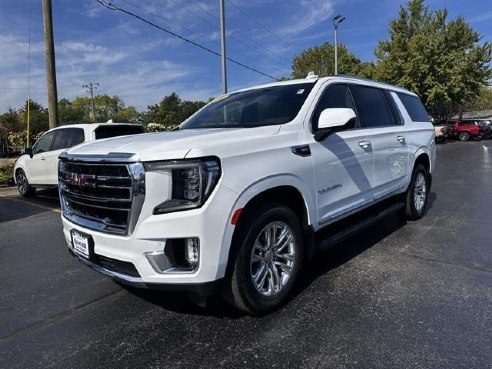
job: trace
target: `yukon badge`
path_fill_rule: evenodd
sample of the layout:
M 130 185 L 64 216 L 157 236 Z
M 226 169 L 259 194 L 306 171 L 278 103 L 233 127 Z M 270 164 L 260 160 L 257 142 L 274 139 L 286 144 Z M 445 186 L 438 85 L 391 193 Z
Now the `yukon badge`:
M 344 186 L 340 183 L 327 187 L 319 190 L 318 189 L 318 193 L 321 195 L 333 190 L 340 188 L 341 188 Z

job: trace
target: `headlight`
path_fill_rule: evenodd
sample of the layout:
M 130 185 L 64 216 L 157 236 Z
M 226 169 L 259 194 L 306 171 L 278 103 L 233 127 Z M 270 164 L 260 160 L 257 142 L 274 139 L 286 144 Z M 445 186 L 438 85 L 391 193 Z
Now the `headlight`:
M 183 210 L 187 210 L 201 207 L 210 195 L 215 187 L 221 175 L 219 158 L 211 157 L 191 160 L 179 160 L 145 163 L 145 167 L 146 171 L 162 172 L 170 173 L 172 177 L 172 189 L 171 198 L 165 201 L 154 208 L 153 214 L 160 214 Z

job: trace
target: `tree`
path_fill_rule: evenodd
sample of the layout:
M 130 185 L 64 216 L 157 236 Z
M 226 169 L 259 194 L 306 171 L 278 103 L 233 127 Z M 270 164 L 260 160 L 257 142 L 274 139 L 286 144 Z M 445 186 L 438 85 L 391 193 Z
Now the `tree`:
M 111 119 L 115 121 L 121 110 L 125 108 L 125 104 L 121 98 L 116 95 L 111 96 L 106 94 L 101 94 L 94 96 L 95 116 L 96 122 L 105 122 Z M 92 122 L 91 116 L 92 112 L 92 102 L 90 97 L 76 97 L 72 102 L 72 107 L 76 112 L 80 112 L 81 120 L 85 122 Z
M 205 105 L 205 102 L 199 101 L 184 101 L 175 93 L 172 94 L 165 97 L 157 104 L 148 106 L 148 111 L 143 116 L 144 123 L 156 123 L 164 126 L 165 127 L 172 127 L 180 124 L 199 109 Z
M 31 100 L 29 102 L 30 130 L 30 137 L 33 138 L 41 133 L 46 132 L 49 128 L 49 122 L 48 113 L 47 109 L 40 104 L 35 101 Z M 20 114 L 19 116 L 22 123 L 26 124 L 27 120 L 27 111 L 28 104 L 27 100 L 25 104 L 20 110 Z
M 329 76 L 334 74 L 334 45 L 325 42 L 324 44 L 306 49 L 300 54 L 294 57 L 292 64 L 292 78 L 305 78 L 310 71 L 314 71 L 318 76 Z M 337 51 L 338 57 L 338 70 L 339 74 L 359 75 L 361 71 L 361 61 L 343 45 L 338 45 Z
M 379 42 L 375 53 L 377 60 L 373 78 L 406 87 L 417 93 L 422 99 L 429 113 L 438 121 L 445 120 L 458 111 L 468 101 L 474 98 L 491 75 L 489 64 L 491 59 L 492 45 L 487 42 L 480 44 L 481 36 L 461 17 L 447 22 L 447 10 L 430 11 L 424 4 L 424 0 L 410 0 L 406 6 L 401 6 L 398 18 L 390 22 L 390 38 Z
M 466 104 L 463 107 L 462 111 L 475 111 L 492 110 L 492 88 L 483 86 L 480 89 L 480 90 L 478 95 Z
M 58 110 L 59 120 L 61 124 L 66 124 L 70 123 L 83 122 L 84 120 L 84 112 L 74 106 L 74 104 L 67 99 L 63 97 L 58 103 Z
M 131 106 L 126 106 L 119 110 L 112 118 L 114 122 L 136 123 L 141 119 L 140 116 L 141 116 L 139 112 L 137 111 L 135 107 Z

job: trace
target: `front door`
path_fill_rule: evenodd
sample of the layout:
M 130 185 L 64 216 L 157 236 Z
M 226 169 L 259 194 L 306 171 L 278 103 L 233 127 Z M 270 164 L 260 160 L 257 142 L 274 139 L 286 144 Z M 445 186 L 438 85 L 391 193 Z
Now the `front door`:
M 355 118 L 345 126 L 343 131 L 332 133 L 320 142 L 313 141 L 310 145 L 315 168 L 316 184 L 316 194 L 319 226 L 323 226 L 336 218 L 372 201 L 373 193 L 373 154 L 372 141 L 365 131 L 358 128 L 357 120 Z M 323 90 L 311 118 L 311 124 L 313 132 L 318 132 L 318 120 L 322 111 L 329 108 L 348 108 L 355 109 L 347 84 L 329 84 Z
M 26 169 L 26 173 L 28 180 L 31 184 L 46 184 L 47 180 L 45 162 L 48 155 L 51 149 L 53 141 L 54 136 L 56 131 L 48 132 L 39 139 L 33 147 L 33 157 L 25 161 Z

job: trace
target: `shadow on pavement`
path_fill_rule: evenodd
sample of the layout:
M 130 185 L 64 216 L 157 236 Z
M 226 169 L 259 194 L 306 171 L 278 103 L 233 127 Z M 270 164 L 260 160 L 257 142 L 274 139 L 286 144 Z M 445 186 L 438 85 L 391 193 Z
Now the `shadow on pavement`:
M 59 200 L 57 190 L 41 190 L 36 192 L 36 196 L 32 197 L 24 198 L 17 194 L 10 196 L 0 197 L 0 223 L 3 222 L 11 221 L 25 218 L 42 213 L 52 211 L 59 209 Z
M 315 281 L 332 270 L 344 264 L 370 248 L 402 227 L 406 222 L 402 220 L 395 214 L 391 214 L 378 222 L 374 225 L 327 250 L 319 251 L 313 259 L 306 265 L 290 300 L 294 299 L 301 294 Z M 131 293 L 147 301 L 164 309 L 183 314 L 210 316 L 222 318 L 226 317 L 234 319 L 243 318 L 245 314 L 232 308 L 218 296 L 207 297 L 205 307 L 199 306 L 192 302 L 186 293 L 155 291 L 157 290 L 147 290 L 121 285 L 125 289 Z

